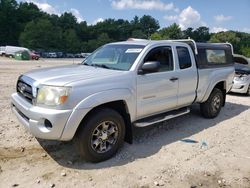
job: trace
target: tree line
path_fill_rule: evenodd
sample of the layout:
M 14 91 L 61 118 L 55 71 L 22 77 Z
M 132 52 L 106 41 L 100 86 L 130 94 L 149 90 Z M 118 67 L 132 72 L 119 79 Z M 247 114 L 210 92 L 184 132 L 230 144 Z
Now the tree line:
M 199 42 L 229 42 L 233 44 L 235 52 L 250 57 L 250 34 L 241 32 L 231 31 L 215 33 L 210 33 L 209 28 L 208 27 L 188 28 L 182 31 L 179 25 L 175 23 L 169 26 L 160 29 L 159 21 L 149 15 L 145 15 L 141 17 L 135 16 L 132 20 L 116 19 L 108 19 L 89 26 L 86 21 L 78 23 L 76 18 L 71 12 L 65 12 L 60 15 L 48 14 L 40 10 L 35 4 L 28 2 L 22 2 L 18 3 L 14 0 L 0 0 L 0 46 L 9 45 L 17 45 L 40 51 L 60 51 L 73 53 L 82 52 L 91 52 L 100 46 L 106 43 L 111 42 L 126 40 L 131 37 L 134 38 L 141 38 L 154 40 L 169 39 L 178 39 L 191 38 Z

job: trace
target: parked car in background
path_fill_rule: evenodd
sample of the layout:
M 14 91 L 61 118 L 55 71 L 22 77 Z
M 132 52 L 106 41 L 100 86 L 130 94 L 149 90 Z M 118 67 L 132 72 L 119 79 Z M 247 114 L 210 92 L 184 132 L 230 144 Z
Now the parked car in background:
M 57 54 L 54 52 L 49 52 L 48 54 L 48 58 L 57 58 Z
M 246 94 L 246 95 L 250 96 L 250 60 L 245 57 L 244 56 L 235 54 L 234 56 L 235 68 L 235 74 L 233 86 L 231 90 L 231 92 L 240 93 Z
M 66 53 L 66 58 L 74 58 L 75 57 L 74 54 L 70 53 Z
M 15 54 L 14 58 L 17 60 L 39 60 L 40 56 L 37 52 L 29 50 L 23 50 L 15 52 Z
M 40 53 L 42 58 L 48 58 L 49 54 L 48 52 L 42 52 Z
M 87 58 L 91 53 L 81 53 L 81 54 L 83 58 Z
M 29 49 L 30 59 L 35 60 L 39 60 L 40 56 L 37 52 L 33 51 L 30 51 Z
M 73 56 L 76 58 L 83 58 L 82 54 L 80 53 L 78 53 Z
M 65 53 L 63 52 L 56 52 L 57 58 L 65 58 Z
M 6 46 L 5 50 L 5 54 L 7 57 L 11 57 L 14 58 L 15 57 L 15 53 L 21 51 L 28 51 L 28 49 L 23 47 L 11 46 Z
M 27 50 L 23 50 L 21 51 L 15 52 L 15 57 L 14 55 L 15 60 L 30 60 L 31 59 L 30 52 Z
M 5 46 L 1 46 L 0 49 L 0 56 L 4 56 L 6 54 L 5 51 L 6 47 Z

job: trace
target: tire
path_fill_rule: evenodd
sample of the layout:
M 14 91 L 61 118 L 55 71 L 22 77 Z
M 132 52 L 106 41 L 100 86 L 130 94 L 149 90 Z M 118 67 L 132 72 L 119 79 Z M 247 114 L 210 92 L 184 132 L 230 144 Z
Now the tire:
M 203 117 L 208 118 L 214 118 L 218 115 L 221 110 L 221 109 L 223 102 L 223 94 L 221 90 L 217 88 L 214 88 L 206 102 L 200 104 L 200 110 Z
M 99 109 L 93 112 L 87 119 L 84 123 L 79 126 L 81 126 L 78 131 L 75 138 L 75 142 L 77 149 L 80 154 L 86 161 L 95 162 L 100 162 L 108 159 L 112 157 L 123 144 L 125 135 L 125 124 L 123 119 L 121 115 L 117 112 L 111 109 L 103 108 L 104 109 Z

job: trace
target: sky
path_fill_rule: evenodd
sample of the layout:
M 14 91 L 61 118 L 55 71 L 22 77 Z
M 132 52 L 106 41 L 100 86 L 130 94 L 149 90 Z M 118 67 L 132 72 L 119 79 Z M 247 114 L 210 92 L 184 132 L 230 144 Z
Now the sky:
M 183 30 L 189 27 L 198 28 L 196 27 L 205 26 L 210 28 L 210 32 L 217 32 L 230 30 L 239 31 L 250 33 L 250 0 L 18 0 L 18 2 L 23 1 L 35 3 L 40 9 L 50 14 L 55 14 L 59 15 L 65 12 L 70 12 L 76 17 L 78 22 L 85 21 L 90 25 L 102 21 L 107 18 L 132 20 L 136 15 L 140 17 L 144 15 L 150 15 L 159 21 L 161 28 L 166 27 L 173 23 L 178 23 Z

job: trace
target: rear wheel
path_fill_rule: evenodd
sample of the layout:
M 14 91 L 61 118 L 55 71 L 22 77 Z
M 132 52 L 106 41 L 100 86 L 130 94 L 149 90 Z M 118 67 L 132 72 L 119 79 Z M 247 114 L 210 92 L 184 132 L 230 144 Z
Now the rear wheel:
M 93 162 L 98 162 L 106 160 L 112 157 L 122 145 L 124 141 L 125 131 L 125 126 L 124 121 L 121 115 L 117 112 L 111 109 L 106 108 L 104 109 L 99 109 L 90 115 L 86 122 L 81 126 L 77 133 L 76 138 L 76 146 L 80 154 L 85 160 Z
M 217 88 L 214 88 L 206 102 L 200 104 L 200 106 L 201 114 L 206 118 L 215 118 L 219 113 L 221 109 L 223 102 L 223 94 L 221 90 Z

